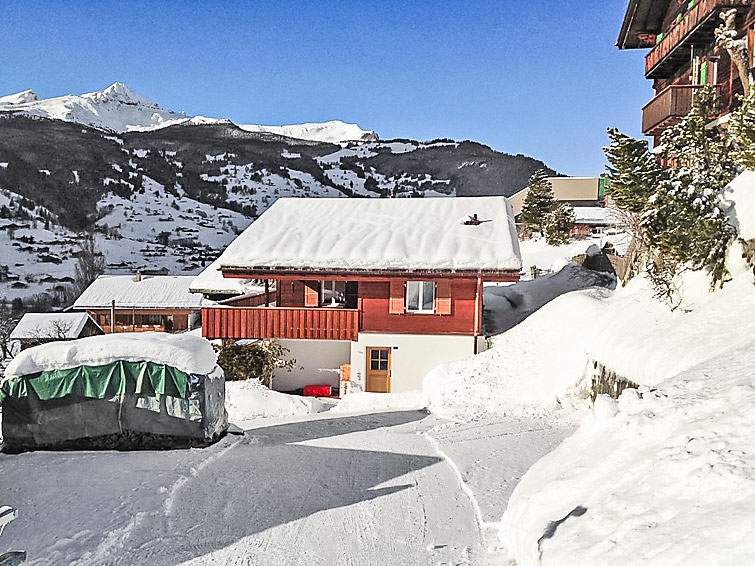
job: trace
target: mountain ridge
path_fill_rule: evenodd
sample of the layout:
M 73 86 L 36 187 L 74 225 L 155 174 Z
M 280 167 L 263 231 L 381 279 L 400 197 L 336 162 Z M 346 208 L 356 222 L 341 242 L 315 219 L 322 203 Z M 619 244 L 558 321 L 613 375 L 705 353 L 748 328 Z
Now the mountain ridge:
M 70 94 L 41 100 L 32 89 L 0 97 L 0 112 L 63 120 L 120 134 L 130 131 L 147 131 L 177 125 L 204 125 L 214 123 L 231 123 L 230 119 L 199 116 L 188 117 L 183 113 L 163 109 L 157 104 L 137 94 L 123 83 L 116 82 L 103 90 L 78 95 Z M 239 124 L 241 128 L 249 131 L 273 133 L 293 138 L 330 143 L 343 143 L 353 141 L 378 141 L 378 136 L 374 131 L 361 129 L 357 124 L 350 124 L 337 119 L 326 122 L 295 124 L 277 126 L 273 125 Z

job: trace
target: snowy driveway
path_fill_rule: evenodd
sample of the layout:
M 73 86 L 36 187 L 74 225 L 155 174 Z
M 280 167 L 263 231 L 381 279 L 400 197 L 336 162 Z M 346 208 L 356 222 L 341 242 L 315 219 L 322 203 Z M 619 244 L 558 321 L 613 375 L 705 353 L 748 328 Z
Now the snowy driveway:
M 460 488 L 456 475 L 422 433 L 436 420 L 418 411 L 335 417 L 324 414 L 313 418 L 262 425 L 243 436 L 229 436 L 209 449 L 160 452 L 41 452 L 18 455 L 0 455 L 0 503 L 18 507 L 21 515 L 0 538 L 0 548 L 22 548 L 28 551 L 30 564 L 148 564 L 152 565 L 195 564 L 251 565 L 302 564 L 479 564 L 485 562 L 484 546 L 472 503 Z

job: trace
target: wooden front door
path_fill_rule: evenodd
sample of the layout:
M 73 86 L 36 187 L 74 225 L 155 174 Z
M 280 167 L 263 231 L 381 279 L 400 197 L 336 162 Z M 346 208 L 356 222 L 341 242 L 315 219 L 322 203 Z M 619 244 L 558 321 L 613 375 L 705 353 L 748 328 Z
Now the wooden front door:
M 389 393 L 391 390 L 391 347 L 368 347 L 366 350 L 366 390 L 369 392 L 380 392 Z

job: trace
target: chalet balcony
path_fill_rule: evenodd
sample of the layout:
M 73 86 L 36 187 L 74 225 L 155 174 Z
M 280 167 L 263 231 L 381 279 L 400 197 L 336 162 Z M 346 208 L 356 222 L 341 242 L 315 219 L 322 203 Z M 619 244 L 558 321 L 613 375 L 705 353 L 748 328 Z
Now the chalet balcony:
M 666 88 L 659 93 L 643 108 L 642 125 L 642 130 L 645 135 L 656 136 L 668 127 L 677 123 L 691 111 L 694 93 L 703 87 L 699 85 L 674 85 Z M 716 87 L 717 95 L 721 87 Z
M 333 308 L 263 307 L 210 307 L 202 309 L 202 328 L 203 336 L 209 339 L 222 338 L 243 339 L 266 338 L 295 339 L 356 340 L 359 330 L 359 309 Z
M 672 26 L 646 57 L 645 66 L 645 76 L 650 79 L 669 77 L 683 63 L 690 60 L 690 45 L 707 45 L 713 41 L 715 28 L 722 22 L 718 16 L 722 9 L 733 8 L 749 8 L 752 0 L 698 0 L 682 17 L 680 21 Z

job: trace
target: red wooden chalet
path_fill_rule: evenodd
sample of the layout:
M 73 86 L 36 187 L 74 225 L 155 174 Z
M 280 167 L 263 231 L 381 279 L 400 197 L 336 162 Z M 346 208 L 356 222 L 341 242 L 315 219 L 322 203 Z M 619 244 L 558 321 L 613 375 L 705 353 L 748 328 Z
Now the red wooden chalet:
M 222 305 L 202 308 L 202 325 L 204 337 L 241 339 L 280 338 L 296 360 L 296 371 L 277 375 L 274 382 L 277 389 L 294 390 L 309 384 L 338 384 L 340 365 L 350 363 L 353 386 L 369 391 L 401 391 L 419 388 L 424 375 L 437 364 L 456 360 L 479 351 L 482 339 L 483 281 L 518 281 L 521 262 L 512 209 L 505 197 L 473 197 L 424 199 L 280 199 L 230 245 L 217 261 L 191 284 L 209 294 L 218 282 L 236 279 L 276 281 L 267 294 L 267 306 L 247 307 Z

